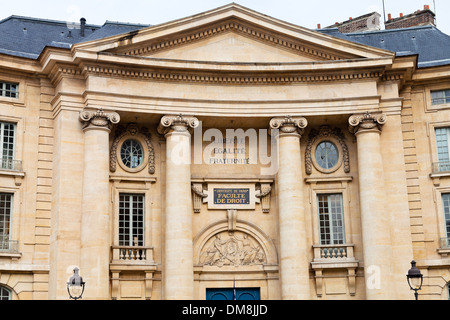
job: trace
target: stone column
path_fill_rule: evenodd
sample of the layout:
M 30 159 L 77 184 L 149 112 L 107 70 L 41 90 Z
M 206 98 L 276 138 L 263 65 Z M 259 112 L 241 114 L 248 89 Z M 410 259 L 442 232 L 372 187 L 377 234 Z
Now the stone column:
M 81 251 L 80 274 L 86 283 L 86 287 L 83 297 L 85 299 L 109 299 L 110 295 L 109 291 L 109 268 L 111 240 L 110 217 L 109 161 L 109 134 L 112 125 L 120 122 L 120 116 L 116 113 L 107 113 L 100 110 L 95 112 L 85 110 L 80 113 L 79 120 L 83 122 L 84 140 L 84 159 L 81 228 Z
M 306 119 L 302 117 L 287 117 L 283 118 L 273 118 L 270 122 L 270 129 L 279 129 L 278 136 L 278 140 L 279 154 L 277 179 L 278 195 L 279 219 L 280 245 L 280 267 L 281 299 L 288 299 L 305 300 L 310 299 L 309 268 L 308 254 L 311 247 L 307 245 L 306 237 L 304 200 L 303 195 L 303 182 L 302 165 L 300 147 L 300 139 L 304 129 L 308 125 Z
M 353 115 L 349 118 L 349 130 L 356 135 L 357 141 L 358 166 L 360 203 L 360 209 L 362 228 L 362 235 L 364 262 L 364 268 L 366 284 L 366 299 L 370 300 L 383 299 L 390 299 L 393 295 L 390 289 L 392 271 L 390 225 L 388 212 L 385 208 L 386 195 L 384 189 L 383 163 L 382 162 L 380 136 L 382 127 L 387 121 L 385 114 L 381 113 L 368 113 Z
M 166 141 L 166 182 L 165 215 L 165 250 L 163 275 L 164 297 L 168 300 L 192 300 L 194 296 L 193 251 L 192 216 L 191 177 L 191 136 L 189 129 L 197 127 L 199 123 L 195 117 L 181 116 L 163 116 L 157 131 L 165 135 Z

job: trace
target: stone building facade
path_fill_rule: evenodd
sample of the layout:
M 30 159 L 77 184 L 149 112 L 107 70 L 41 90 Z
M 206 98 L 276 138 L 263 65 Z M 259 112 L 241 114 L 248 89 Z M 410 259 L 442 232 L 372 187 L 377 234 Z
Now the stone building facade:
M 425 277 L 419 299 L 449 299 L 450 177 L 448 140 L 450 124 L 450 39 L 432 25 L 401 29 L 342 34 L 335 28 L 312 30 L 281 21 L 233 3 L 204 13 L 155 26 L 110 23 L 100 26 L 86 24 L 84 18 L 77 27 L 61 22 L 13 16 L 0 22 L 0 123 L 2 146 L 2 164 L 0 175 L 0 297 L 6 299 L 68 299 L 66 283 L 76 266 L 87 285 L 82 299 L 224 299 L 233 287 L 244 298 L 269 300 L 282 299 L 371 299 L 413 299 L 405 276 L 413 259 Z

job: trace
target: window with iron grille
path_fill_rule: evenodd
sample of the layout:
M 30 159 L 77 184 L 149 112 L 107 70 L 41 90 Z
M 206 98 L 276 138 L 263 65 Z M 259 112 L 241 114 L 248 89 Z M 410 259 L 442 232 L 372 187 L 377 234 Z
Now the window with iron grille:
M 2 286 L 0 286 L 0 300 L 11 300 L 11 291 L 6 288 Z
M 319 230 L 320 244 L 323 245 L 345 244 L 345 240 L 344 223 L 342 194 L 321 194 L 317 196 L 318 204 Z
M 144 246 L 144 212 L 145 196 L 141 194 L 131 194 L 121 193 L 119 196 L 119 246 Z
M 1 82 L 0 83 L 0 96 L 5 97 L 14 98 L 18 98 L 19 94 L 18 88 L 19 90 L 19 86 L 17 83 Z
M 1 169 L 8 169 L 10 170 L 14 169 L 15 165 L 14 159 L 15 155 L 15 140 L 16 124 L 4 122 L 0 122 L 0 143 L 1 165 Z
M 443 90 L 431 91 L 431 99 L 432 105 L 434 105 L 445 104 L 450 103 L 450 89 L 446 90 Z
M 13 194 L 7 193 L 0 193 L 0 250 L 9 250 L 10 248 L 11 221 L 13 204 Z

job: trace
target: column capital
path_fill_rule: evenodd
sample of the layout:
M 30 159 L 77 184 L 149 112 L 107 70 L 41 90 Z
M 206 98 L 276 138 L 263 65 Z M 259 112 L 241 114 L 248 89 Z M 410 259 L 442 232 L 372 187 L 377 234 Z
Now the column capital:
M 199 125 L 199 121 L 196 117 L 192 116 L 185 116 L 181 114 L 179 115 L 166 115 L 162 117 L 159 124 L 157 129 L 158 133 L 164 135 L 168 133 L 176 132 L 181 133 L 188 133 L 189 129 L 194 129 Z
M 119 123 L 120 119 L 119 114 L 115 112 L 104 112 L 101 108 L 96 111 L 90 111 L 85 109 L 79 113 L 79 119 L 83 124 L 83 130 L 85 131 L 91 129 L 97 129 L 109 131 L 113 124 Z
M 297 134 L 302 135 L 308 123 L 305 117 L 291 116 L 290 115 L 283 117 L 275 117 L 271 119 L 269 124 L 271 129 L 278 129 L 284 134 Z
M 374 131 L 380 133 L 382 127 L 387 121 L 386 115 L 382 112 L 366 112 L 362 114 L 355 114 L 349 117 L 349 131 L 355 135 L 362 132 L 367 132 Z

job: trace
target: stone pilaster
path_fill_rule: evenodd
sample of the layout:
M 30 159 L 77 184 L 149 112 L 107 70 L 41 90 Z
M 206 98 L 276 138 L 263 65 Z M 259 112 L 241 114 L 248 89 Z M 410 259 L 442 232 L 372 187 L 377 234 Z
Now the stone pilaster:
M 178 115 L 178 116 L 163 116 L 158 127 L 158 132 L 166 137 L 166 188 L 165 211 L 165 248 L 163 278 L 164 282 L 164 298 L 168 300 L 192 300 L 194 295 L 193 251 L 191 177 L 191 138 L 190 129 L 197 127 L 199 123 L 195 117 Z
M 391 285 L 392 263 L 390 228 L 390 222 L 387 212 L 384 207 L 386 196 L 384 189 L 383 165 L 382 161 L 380 136 L 382 127 L 387 121 L 386 115 L 382 113 L 367 113 L 352 115 L 349 119 L 349 130 L 356 135 L 357 141 L 358 166 L 360 201 L 364 263 L 366 286 L 366 299 L 370 300 L 383 299 L 390 299 L 394 295 L 388 290 Z
M 303 200 L 303 182 L 302 165 L 300 149 L 300 139 L 305 127 L 307 126 L 307 120 L 302 117 L 282 117 L 270 119 L 270 129 L 278 129 L 279 165 L 277 176 L 279 214 L 280 242 L 280 267 L 281 299 L 310 299 L 309 268 L 308 253 L 310 249 L 306 241 L 305 212 Z
M 116 112 L 92 111 L 83 110 L 80 114 L 79 119 L 83 123 L 84 141 L 83 201 L 82 206 L 81 231 L 81 258 L 80 273 L 86 283 L 86 288 L 83 298 L 88 299 L 109 299 L 109 261 L 111 242 L 109 184 L 109 134 L 112 125 L 120 122 L 120 117 Z

